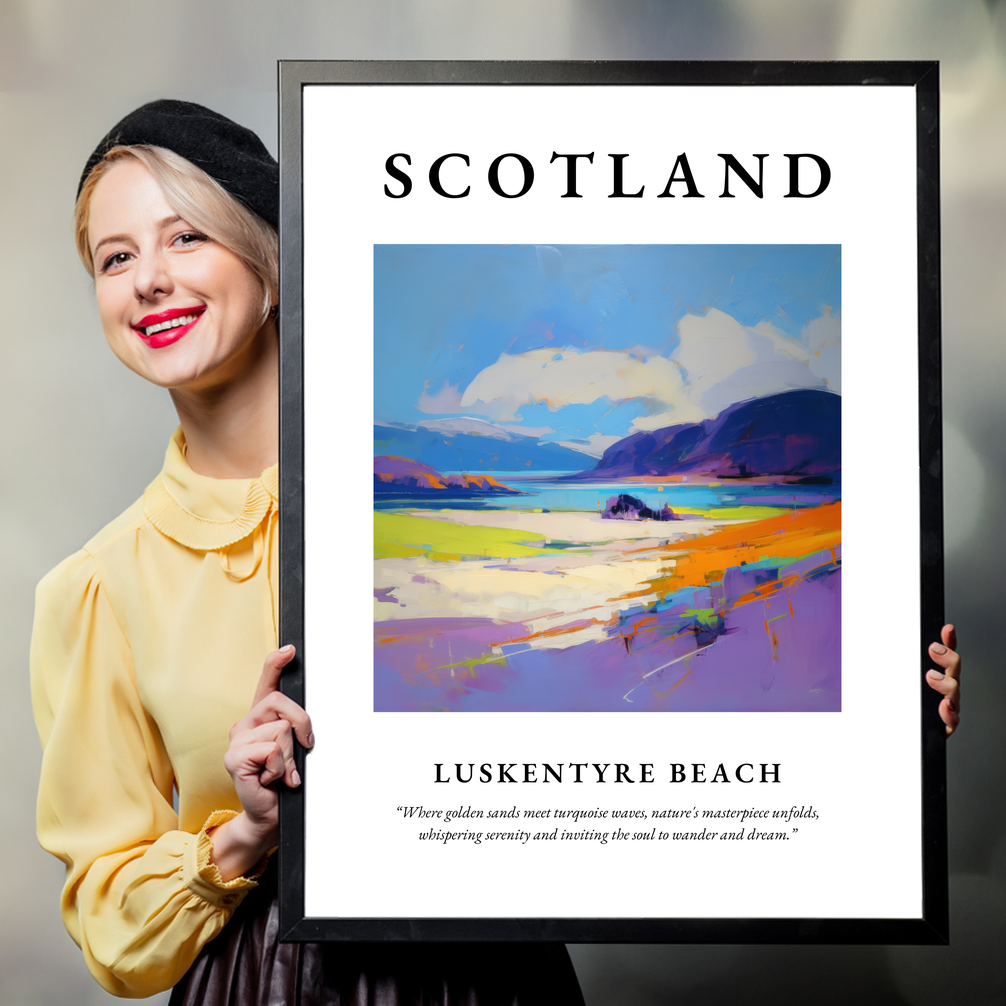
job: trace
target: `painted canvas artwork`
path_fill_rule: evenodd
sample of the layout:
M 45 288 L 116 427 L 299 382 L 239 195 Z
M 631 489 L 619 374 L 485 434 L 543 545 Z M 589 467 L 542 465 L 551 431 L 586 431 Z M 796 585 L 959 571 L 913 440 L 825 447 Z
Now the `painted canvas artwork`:
M 378 711 L 838 711 L 841 705 L 841 249 L 837 246 L 602 245 L 594 246 L 380 245 L 374 249 L 374 708 Z

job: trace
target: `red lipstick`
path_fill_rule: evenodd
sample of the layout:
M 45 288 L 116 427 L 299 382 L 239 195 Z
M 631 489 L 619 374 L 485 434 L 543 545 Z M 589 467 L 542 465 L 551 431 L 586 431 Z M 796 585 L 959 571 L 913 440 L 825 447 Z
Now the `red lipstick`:
M 178 341 L 192 329 L 206 309 L 201 305 L 184 308 L 176 308 L 145 316 L 132 326 L 135 333 L 151 348 L 161 348 Z M 178 320 L 187 318 L 191 319 L 179 325 Z

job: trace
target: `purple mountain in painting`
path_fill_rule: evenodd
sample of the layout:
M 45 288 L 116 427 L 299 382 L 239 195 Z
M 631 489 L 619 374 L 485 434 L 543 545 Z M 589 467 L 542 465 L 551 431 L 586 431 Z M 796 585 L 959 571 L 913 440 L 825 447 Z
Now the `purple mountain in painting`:
M 570 477 L 578 479 L 605 480 L 645 476 L 700 475 L 719 478 L 785 477 L 789 481 L 827 483 L 841 477 L 841 397 L 833 393 L 809 389 L 799 389 L 737 403 L 710 420 L 636 433 L 609 447 L 594 468 Z

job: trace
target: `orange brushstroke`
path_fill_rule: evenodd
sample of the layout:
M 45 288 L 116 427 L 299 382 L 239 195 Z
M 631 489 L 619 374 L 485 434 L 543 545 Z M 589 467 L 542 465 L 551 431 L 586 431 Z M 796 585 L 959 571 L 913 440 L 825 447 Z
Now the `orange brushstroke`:
M 491 476 L 487 475 L 464 475 L 465 483 L 470 487 L 484 488 L 488 486 L 505 489 L 509 488 L 501 483 Z
M 766 621 L 766 629 L 769 635 L 771 641 L 773 662 L 778 660 L 778 638 L 776 632 L 770 628 Z
M 725 570 L 769 558 L 795 558 L 830 549 L 834 561 L 836 555 L 835 548 L 841 541 L 841 502 L 811 508 L 726 528 L 686 542 L 677 542 L 661 547 L 659 552 L 676 558 L 676 565 L 665 574 L 649 582 L 650 590 L 664 596 L 684 587 L 709 585 L 722 581 Z M 767 584 L 755 590 L 754 597 L 773 593 L 786 583 L 784 577 L 772 585 Z M 643 595 L 649 590 L 625 595 L 627 599 Z
M 632 625 L 628 632 L 622 630 L 620 634 L 625 646 L 627 653 L 631 652 L 632 645 L 634 644 L 637 633 L 642 632 L 649 632 L 655 627 L 658 621 L 657 616 L 649 616 L 640 619 Z

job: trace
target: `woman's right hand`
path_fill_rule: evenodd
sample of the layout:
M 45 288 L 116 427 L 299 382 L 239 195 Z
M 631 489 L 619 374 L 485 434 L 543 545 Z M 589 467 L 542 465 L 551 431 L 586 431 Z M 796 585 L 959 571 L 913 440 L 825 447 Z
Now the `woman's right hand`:
M 310 718 L 302 707 L 278 690 L 279 679 L 283 669 L 296 654 L 293 645 L 269 653 L 249 713 L 232 727 L 224 764 L 230 774 L 243 809 L 242 813 L 209 832 L 213 848 L 211 857 L 226 882 L 251 870 L 278 841 L 278 793 L 274 784 L 281 779 L 288 787 L 297 788 L 301 781 L 294 762 L 293 735 L 308 749 L 315 743 Z

